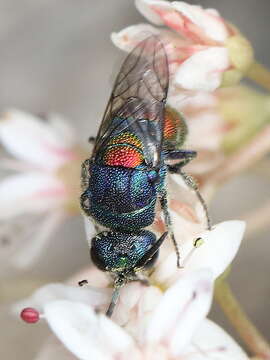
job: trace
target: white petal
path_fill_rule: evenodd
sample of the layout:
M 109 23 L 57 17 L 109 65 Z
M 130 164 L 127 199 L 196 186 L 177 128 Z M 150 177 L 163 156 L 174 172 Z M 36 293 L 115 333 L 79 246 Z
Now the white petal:
M 59 141 L 63 141 L 63 145 L 64 147 L 68 147 L 70 148 L 76 145 L 77 141 L 76 134 L 74 128 L 70 126 L 68 122 L 60 115 L 55 113 L 53 113 L 48 115 L 48 120 L 47 120 L 52 129 L 58 137 Z
M 245 360 L 249 359 L 248 357 L 238 344 L 220 327 L 212 321 L 205 319 L 200 325 L 196 331 L 192 339 L 192 344 L 182 353 L 182 357 L 186 357 L 191 360 L 207 360 L 211 359 L 222 360 Z
M 115 355 L 121 355 L 130 348 L 133 344 L 132 340 L 128 334 L 102 314 L 96 315 L 92 309 L 84 304 L 80 303 L 76 303 L 69 301 L 59 301 L 49 302 L 45 307 L 45 316 L 51 328 L 68 349 L 80 359 L 85 360 L 95 359 L 98 360 L 105 360 L 113 359 Z
M 146 332 L 146 342 L 155 343 L 161 342 L 167 344 L 172 355 L 177 357 L 183 348 L 189 343 L 194 332 L 202 320 L 208 312 L 211 304 L 212 298 L 213 277 L 210 271 L 206 270 L 201 270 L 182 276 L 177 283 L 166 291 L 160 303 L 155 310 Z
M 150 7 L 153 5 L 157 7 L 161 7 L 171 9 L 171 7 L 170 3 L 166 1 L 154 0 L 135 0 L 135 5 L 142 15 L 144 15 L 146 19 L 153 23 L 157 25 L 163 25 L 164 23 L 163 19 Z
M 149 287 L 145 287 L 144 295 L 141 298 L 139 304 L 139 309 L 138 309 L 141 315 L 142 315 L 148 312 L 152 312 L 153 310 L 157 305 L 162 297 L 162 291 L 158 288 L 154 286 L 147 286 Z
M 58 300 L 64 300 L 77 301 L 95 307 L 99 307 L 108 304 L 111 298 L 111 289 L 100 289 L 88 286 L 83 287 L 66 285 L 59 283 L 51 283 L 40 288 L 34 292 L 32 296 L 21 301 L 13 305 L 14 312 L 19 313 L 23 308 L 27 307 L 31 307 L 36 309 L 42 312 L 46 304 Z
M 189 111 L 194 112 L 192 111 L 197 111 L 208 109 L 216 109 L 218 105 L 218 98 L 212 93 L 195 91 L 197 92 L 184 92 L 175 87 L 171 89 L 169 97 L 169 103 L 172 107 L 179 108 L 185 115 L 189 114 Z M 185 119 L 188 121 L 190 118 Z
M 229 58 L 228 49 L 224 47 L 210 47 L 204 50 L 196 52 L 195 54 L 191 56 L 179 66 L 174 79 L 175 85 L 177 85 L 184 89 L 193 90 L 213 91 L 219 87 L 221 83 L 223 72 L 227 70 L 230 64 Z
M 93 287 L 102 288 L 110 287 L 110 280 L 109 275 L 104 272 L 98 269 L 96 266 L 92 265 L 93 266 L 88 267 L 77 273 L 73 276 L 72 277 L 69 282 L 71 284 L 76 284 L 83 279 L 87 279 L 88 280 L 88 284 Z
M 74 154 L 70 148 L 70 136 L 67 137 L 63 136 L 65 132 L 59 130 L 59 120 L 57 125 L 52 126 L 51 124 L 29 114 L 16 110 L 10 110 L 4 114 L 0 120 L 0 141 L 13 156 L 31 163 L 39 167 L 50 169 L 57 167 L 74 158 Z
M 190 20 L 194 24 L 198 26 L 205 35 L 211 39 L 216 41 L 223 42 L 228 38 L 229 34 L 227 29 L 223 20 L 219 15 L 219 14 L 215 9 L 215 16 L 213 9 L 204 9 L 200 6 L 195 5 L 191 5 L 184 2 L 175 1 L 171 4 L 175 9 Z
M 0 255 L 1 271 L 10 271 L 13 269 L 24 269 L 33 264 L 37 259 L 51 239 L 53 234 L 66 218 L 66 214 L 60 211 L 58 211 L 38 216 L 25 216 L 17 217 L 12 221 L 6 221 L 0 222 L 0 240 L 2 241 Z
M 141 342 L 144 338 L 146 325 L 147 325 L 149 317 L 153 310 L 155 308 L 162 297 L 162 293 L 161 290 L 154 286 L 145 286 L 138 282 L 133 282 L 128 284 L 122 289 L 121 288 L 120 298 L 112 317 L 115 322 L 120 325 L 125 327 L 125 328 L 137 341 Z
M 17 216 L 21 214 L 34 213 L 38 213 L 59 207 L 63 202 L 66 197 L 66 191 L 62 182 L 55 177 L 55 176 L 39 172 L 29 172 L 21 174 L 10 176 L 0 182 L 0 219 L 6 219 Z
M 204 242 L 201 246 L 195 249 L 193 254 L 184 267 L 183 272 L 188 272 L 196 269 L 208 267 L 210 268 L 216 279 L 227 268 L 234 258 L 238 250 L 242 240 L 245 228 L 245 223 L 242 221 L 238 221 L 228 221 L 220 223 L 214 226 L 212 230 L 204 233 L 200 235 Z M 190 249 L 193 244 L 189 244 Z M 187 249 L 183 250 L 186 254 Z M 188 247 L 185 243 L 183 246 Z
M 94 222 L 90 218 L 83 214 L 84 226 L 86 234 L 86 239 L 90 249 L 91 246 L 91 244 L 92 238 L 96 235 L 96 231 Z
M 61 360 L 77 360 L 77 358 L 73 354 L 69 352 L 59 340 L 53 336 L 52 335 L 42 348 L 41 350 L 35 358 L 34 360 L 50 360 L 54 359 Z
M 120 298 L 120 303 L 128 309 L 128 311 L 131 311 L 132 309 L 137 303 L 144 293 L 145 291 L 145 286 L 144 286 L 139 282 L 131 282 L 121 289 Z M 118 310 L 121 311 L 121 308 Z
M 194 116 L 188 117 L 188 134 L 187 139 L 185 145 L 186 148 L 196 149 L 205 149 L 211 151 L 217 151 L 220 149 L 222 141 L 224 137 L 224 121 L 218 112 L 204 111 Z
M 125 28 L 117 33 L 112 33 L 111 35 L 111 39 L 115 46 L 119 47 L 122 50 L 130 52 L 132 50 L 143 40 L 152 34 L 159 34 L 160 32 L 161 31 L 148 24 L 139 24 L 137 25 L 133 25 L 126 28 Z

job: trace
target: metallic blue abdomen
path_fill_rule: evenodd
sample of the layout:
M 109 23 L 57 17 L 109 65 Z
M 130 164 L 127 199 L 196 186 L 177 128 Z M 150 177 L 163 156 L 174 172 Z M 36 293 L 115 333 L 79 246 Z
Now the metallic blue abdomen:
M 158 186 L 155 178 L 159 175 L 154 171 L 149 172 L 144 168 L 132 168 L 114 167 L 96 164 L 92 164 L 89 170 L 90 172 L 89 186 L 85 193 L 88 200 L 88 209 L 84 209 L 88 215 L 92 216 L 96 220 L 103 225 L 112 229 L 119 230 L 133 230 L 143 228 L 149 225 L 154 221 L 155 211 L 155 205 L 157 196 Z

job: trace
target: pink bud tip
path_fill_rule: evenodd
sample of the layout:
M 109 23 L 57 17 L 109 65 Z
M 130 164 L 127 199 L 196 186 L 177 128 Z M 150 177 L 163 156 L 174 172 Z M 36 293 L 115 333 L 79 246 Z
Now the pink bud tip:
M 40 316 L 38 311 L 36 309 L 32 308 L 26 308 L 22 310 L 20 315 L 23 321 L 27 322 L 28 323 L 37 323 L 35 322 L 39 321 Z

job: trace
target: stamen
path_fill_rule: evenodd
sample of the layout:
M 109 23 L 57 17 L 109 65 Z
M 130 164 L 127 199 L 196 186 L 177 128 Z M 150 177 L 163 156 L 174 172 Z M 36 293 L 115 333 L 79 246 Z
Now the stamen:
M 21 319 L 27 323 L 34 323 L 38 322 L 41 317 L 39 312 L 36 309 L 32 308 L 25 308 L 21 311 L 20 315 Z
M 197 248 L 201 246 L 202 244 L 203 246 L 204 240 L 202 238 L 198 238 L 194 240 L 193 244 L 193 248 L 192 248 L 184 259 L 182 265 L 184 267 L 185 267 L 193 254 Z

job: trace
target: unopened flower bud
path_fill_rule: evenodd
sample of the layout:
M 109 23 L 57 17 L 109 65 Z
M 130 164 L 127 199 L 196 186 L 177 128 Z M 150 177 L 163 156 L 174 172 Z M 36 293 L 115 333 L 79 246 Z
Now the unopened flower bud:
M 254 61 L 254 54 L 252 46 L 250 42 L 242 35 L 239 33 L 228 38 L 225 42 L 225 44 L 228 50 L 230 62 L 231 64 L 231 68 L 224 72 L 221 86 L 231 86 L 237 84 L 249 69 Z

